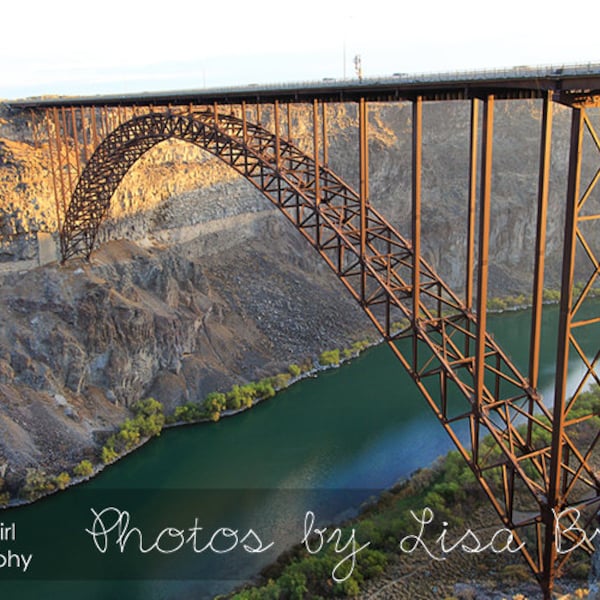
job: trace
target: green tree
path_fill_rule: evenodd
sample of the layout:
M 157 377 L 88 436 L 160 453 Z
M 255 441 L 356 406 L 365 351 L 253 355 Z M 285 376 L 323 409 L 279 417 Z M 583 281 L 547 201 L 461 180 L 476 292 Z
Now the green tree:
M 204 400 L 204 408 L 205 410 L 213 421 L 218 421 L 220 417 L 220 413 L 227 408 L 227 399 L 225 394 L 218 392 L 210 392 Z M 233 386 L 236 388 L 240 386 Z
M 93 472 L 93 468 L 92 463 L 88 460 L 83 459 L 79 464 L 74 467 L 73 472 L 75 476 L 82 477 L 86 477 L 90 476 Z
M 63 471 L 58 475 L 54 478 L 54 482 L 57 489 L 64 490 L 69 484 L 71 480 L 70 475 L 66 472 Z
M 319 357 L 319 363 L 323 366 L 327 366 L 338 365 L 340 362 L 340 353 L 339 349 L 334 349 L 332 350 L 327 350 L 322 352 Z
M 114 462 L 118 458 L 119 454 L 112 445 L 106 445 L 102 448 L 101 457 L 104 464 L 108 464 Z
M 21 491 L 21 495 L 28 500 L 33 500 L 45 494 L 54 490 L 56 486 L 52 479 L 48 477 L 45 471 L 41 469 L 27 469 L 25 481 Z

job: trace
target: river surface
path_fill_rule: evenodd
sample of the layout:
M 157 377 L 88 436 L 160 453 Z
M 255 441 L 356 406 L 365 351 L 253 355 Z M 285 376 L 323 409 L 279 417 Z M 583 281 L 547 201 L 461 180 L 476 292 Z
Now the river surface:
M 451 442 L 388 347 L 381 344 L 339 369 L 322 372 L 318 377 L 302 381 L 251 410 L 219 422 L 165 430 L 161 436 L 109 468 L 92 481 L 28 506 L 0 512 L 0 521 L 7 525 L 15 524 L 16 540 L 0 540 L 0 568 L 2 598 L 57 598 L 114 599 L 202 598 L 226 591 L 270 561 L 289 544 L 302 542 L 308 510 L 325 523 L 348 514 L 367 498 L 425 466 L 452 448 Z M 488 323 L 497 340 L 522 370 L 526 371 L 530 316 L 529 310 L 491 316 Z M 557 307 L 544 308 L 540 388 L 550 404 L 554 371 Z M 106 532 L 126 510 L 130 517 L 129 529 L 139 527 L 128 540 L 123 553 L 114 543 L 116 529 Z M 22 573 L 15 556 L 8 565 L 8 553 L 33 554 L 27 572 Z M 158 540 L 159 552 L 140 553 L 139 546 L 150 548 L 162 530 L 174 527 Z M 598 331 L 591 327 L 587 341 L 591 351 L 597 343 Z M 273 542 L 269 552 L 250 552 Z M 574 368 L 572 380 L 576 381 L 582 370 Z M 596 301 L 589 309 L 597 311 L 599 305 Z M 185 539 L 174 530 L 186 531 Z

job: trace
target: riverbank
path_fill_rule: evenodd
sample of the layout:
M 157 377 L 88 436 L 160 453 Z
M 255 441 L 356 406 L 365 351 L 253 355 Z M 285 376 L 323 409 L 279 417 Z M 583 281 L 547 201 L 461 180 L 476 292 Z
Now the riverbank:
M 47 543 L 35 531 L 49 532 L 49 523 L 59 523 L 78 555 L 87 556 L 85 574 L 106 562 L 89 552 L 89 540 L 82 532 L 90 526 L 89 507 L 122 506 L 126 497 L 133 525 L 148 531 L 176 525 L 173 517 L 180 514 L 181 490 L 189 490 L 190 508 L 208 532 L 217 527 L 241 522 L 254 527 L 262 539 L 276 541 L 275 553 L 259 565 L 255 556 L 241 562 L 246 566 L 242 579 L 250 579 L 281 552 L 300 541 L 304 511 L 312 509 L 319 518 L 319 526 L 336 523 L 336 516 L 360 505 L 365 499 L 393 486 L 395 481 L 431 464 L 453 446 L 393 355 L 385 345 L 372 348 L 343 369 L 332 369 L 315 378 L 309 377 L 280 393 L 275 402 L 262 402 L 259 408 L 201 427 L 181 427 L 163 431 L 160 437 L 114 464 L 88 485 L 3 516 L 5 520 L 14 520 L 22 537 L 31 531 L 31 548 L 37 551 L 38 565 L 60 552 L 49 537 Z M 159 590 L 154 581 L 128 585 L 118 579 L 124 568 L 105 564 L 105 577 L 112 579 L 112 589 L 131 600 L 157 600 L 161 597 L 182 597 L 213 598 L 200 592 L 208 587 L 203 580 L 212 573 L 205 554 L 191 559 L 197 581 L 166 584 Z M 528 312 L 489 317 L 490 332 L 501 340 L 518 365 L 525 361 Z M 49 594 L 59 586 L 31 582 L 31 599 L 53 595 L 70 600 L 78 598 L 90 581 L 82 581 L 81 585 L 67 593 Z M 542 389 L 550 386 L 554 351 L 545 347 L 541 357 Z M 266 522 L 279 531 L 289 523 L 289 537 L 267 537 Z M 553 331 L 558 311 L 550 306 L 545 330 Z M 232 587 L 225 582 L 211 589 L 213 595 L 226 593 Z M 252 502 L 257 489 L 264 490 L 260 502 Z M 209 505 L 218 513 L 213 521 L 208 519 Z M 400 574 L 412 573 L 413 562 L 408 563 Z M 334 493 L 335 506 L 331 506 L 328 490 L 340 490 Z M 404 509 L 399 516 L 410 522 L 410 513 Z M 215 490 L 230 490 L 224 500 Z M 401 530 L 393 530 L 390 539 L 403 535 Z M 231 563 L 230 558 L 219 559 L 225 568 Z M 146 526 L 137 518 L 148 514 Z M 458 526 L 452 524 L 448 531 L 454 535 Z M 101 581 L 92 588 L 100 595 Z M 68 563 L 63 572 L 69 579 Z M 417 575 L 416 585 L 425 581 Z M 593 335 L 587 342 L 596 342 Z
M 356 539 L 356 547 L 365 548 L 356 555 L 356 563 L 346 570 L 347 579 L 335 578 L 335 566 L 342 556 L 330 548 L 316 556 L 309 549 L 309 544 L 300 544 L 281 556 L 277 562 L 264 570 L 254 585 L 224 597 L 233 600 L 260 600 L 264 598 L 295 598 L 355 597 L 363 599 L 432 600 L 443 598 L 490 600 L 533 600 L 541 598 L 539 587 L 515 545 L 511 546 L 506 533 L 497 538 L 503 530 L 497 515 L 458 451 L 452 451 L 429 468 L 424 468 L 384 493 L 375 501 L 364 507 L 359 515 L 340 526 L 340 540 Z M 564 577 L 556 581 L 556 597 L 566 599 L 586 598 L 590 561 L 586 553 L 575 551 L 568 562 Z M 580 397 L 578 410 L 586 414 L 600 414 L 600 387 L 596 386 Z M 597 418 L 579 423 L 571 438 L 584 446 L 597 434 Z M 525 543 L 534 543 L 525 537 Z
M 290 364 L 285 372 L 254 382 L 235 386 L 224 392 L 213 391 L 206 395 L 202 403 L 192 402 L 177 406 L 170 414 L 164 414 L 164 427 L 169 428 L 187 425 L 215 422 L 223 418 L 232 417 L 253 407 L 276 394 L 305 379 L 315 377 L 328 370 L 338 368 L 361 355 L 366 350 L 380 344 L 384 341 L 374 335 L 342 348 L 329 348 L 321 351 L 317 357 Z M 129 414 L 119 427 L 108 430 L 103 435 L 103 440 L 112 440 L 108 445 L 104 441 L 97 456 L 90 455 L 68 471 L 47 474 L 43 469 L 29 469 L 21 487 L 27 497 L 9 496 L 0 476 L 0 506 L 12 507 L 19 506 L 89 480 L 120 459 L 138 450 L 152 438 L 139 431 L 130 432 L 131 410 Z M 513 304 L 523 298 L 511 297 L 513 305 L 509 308 L 498 306 L 497 299 L 492 297 L 489 312 L 498 314 L 526 310 L 527 306 Z M 556 303 L 557 291 L 546 293 L 545 302 L 551 304 Z M 408 323 L 394 323 L 393 328 L 400 330 Z M 85 473 L 78 473 L 84 463 Z M 156 430 L 153 435 L 161 434 Z
M 368 338 L 353 343 L 350 347 L 323 350 L 317 359 L 309 359 L 289 365 L 287 372 L 243 385 L 235 385 L 227 392 L 210 392 L 202 403 L 190 403 L 176 407 L 171 415 L 165 415 L 161 404 L 150 397 L 133 405 L 130 416 L 117 429 L 105 434 L 106 440 L 94 462 L 84 459 L 74 467 L 71 473 L 64 471 L 58 474 L 47 474 L 43 469 L 29 469 L 18 497 L 11 496 L 4 486 L 4 480 L 0 476 L 0 509 L 18 507 L 66 490 L 71 487 L 89 481 L 120 460 L 139 450 L 164 429 L 212 423 L 245 412 L 305 379 L 317 377 L 319 373 L 338 368 L 358 357 L 365 351 L 380 344 L 382 339 Z M 135 422 L 141 418 L 160 419 L 160 426 L 155 422 L 149 427 Z M 153 407 L 149 410 L 145 407 L 149 405 Z

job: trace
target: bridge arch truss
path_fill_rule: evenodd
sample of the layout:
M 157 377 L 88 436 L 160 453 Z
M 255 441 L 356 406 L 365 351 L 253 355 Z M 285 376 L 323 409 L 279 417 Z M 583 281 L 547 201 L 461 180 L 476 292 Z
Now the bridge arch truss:
M 287 128 L 277 99 L 272 104 L 272 129 L 261 126 L 260 105 L 256 103 L 254 119 L 248 117 L 250 107 L 242 101 L 228 111 L 216 102 L 211 106 L 106 107 L 56 106 L 31 110 L 36 143 L 46 143 L 52 165 L 58 213 L 62 213 L 61 246 L 63 260 L 90 254 L 114 192 L 122 179 L 142 155 L 163 140 L 176 139 L 194 144 L 225 162 L 258 188 L 314 247 L 366 313 L 411 377 L 486 493 L 504 525 L 513 531 L 517 543 L 525 542 L 521 551 L 549 599 L 555 577 L 568 557 L 557 552 L 555 514 L 568 515 L 560 524 L 562 536 L 574 544 L 580 543 L 575 526 L 577 510 L 595 506 L 600 500 L 600 477 L 592 461 L 600 435 L 583 445 L 573 432 L 578 424 L 596 416 L 575 410 L 588 380 L 600 384 L 598 365 L 600 349 L 591 357 L 582 350 L 577 333 L 600 322 L 600 317 L 580 319 L 580 308 L 599 282 L 600 256 L 586 227 L 600 218 L 588 208 L 600 175 L 600 138 L 583 103 L 571 106 L 572 113 L 555 393 L 553 407 L 543 402 L 537 390 L 538 381 L 553 104 L 552 92 L 542 94 L 536 250 L 528 374 L 524 376 L 487 331 L 487 312 L 493 137 L 495 95 L 487 93 L 471 97 L 470 172 L 464 297 L 453 292 L 421 254 L 422 96 L 412 97 L 412 154 L 411 237 L 407 240 L 374 207 L 369 196 L 368 101 L 357 99 L 359 190 L 355 190 L 328 167 L 326 104 L 312 100 L 313 153 L 302 151 L 291 139 L 290 101 L 287 105 Z M 581 180 L 583 140 L 586 135 L 597 155 L 599 168 L 588 183 Z M 576 355 L 586 368 L 573 397 L 567 397 L 568 357 Z M 577 251 L 592 265 L 588 281 L 573 295 Z

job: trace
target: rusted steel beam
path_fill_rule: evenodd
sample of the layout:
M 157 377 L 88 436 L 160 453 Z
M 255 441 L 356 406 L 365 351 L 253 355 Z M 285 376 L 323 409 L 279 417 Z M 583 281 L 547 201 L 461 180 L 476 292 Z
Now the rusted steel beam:
M 475 246 L 475 230 L 477 199 L 477 183 L 479 112 L 480 99 L 472 99 L 470 107 L 470 151 L 467 217 L 466 255 L 465 286 L 465 304 L 468 311 L 473 311 L 473 294 L 474 272 Z M 465 354 L 469 356 L 470 352 L 471 335 L 465 335 Z M 466 325 L 469 333 L 471 329 L 471 321 L 468 319 Z
M 327 166 L 329 161 L 328 140 L 328 132 L 327 109 L 327 103 L 321 103 L 322 133 L 323 161 L 322 161 L 325 166 Z
M 101 106 L 100 119 L 100 132 L 102 139 L 108 136 L 110 132 L 108 121 L 108 111 L 107 106 Z M 153 108 L 151 105 L 151 111 Z
M 67 177 L 69 192 L 69 196 L 72 196 L 73 191 L 74 187 L 72 175 L 71 171 L 70 156 L 70 151 L 68 139 L 69 138 L 68 134 L 66 116 L 66 111 L 65 107 L 62 107 L 61 114 L 62 124 L 63 146 L 65 150 L 65 164 L 67 172 Z
M 48 149 L 53 189 L 57 222 L 57 228 L 60 233 L 62 227 L 61 220 L 62 222 L 60 211 L 59 198 L 57 186 L 56 174 L 52 146 L 52 142 L 50 130 L 50 119 L 47 111 L 46 110 L 44 118 L 48 140 Z
M 247 115 L 247 110 L 246 103 L 244 100 L 242 103 L 242 130 L 243 140 L 246 145 L 248 141 Z
M 421 207 L 422 155 L 422 98 L 418 97 L 412 104 L 412 192 L 411 229 L 413 252 L 412 283 L 412 320 L 413 334 L 412 338 L 413 354 L 413 370 L 418 371 L 419 346 L 418 335 L 419 322 L 421 311 L 421 279 L 420 275 L 421 247 Z
M 413 327 L 417 327 L 420 314 L 420 300 L 421 286 L 420 271 L 421 245 L 421 224 L 422 160 L 422 98 L 418 97 L 413 103 L 412 118 L 412 200 L 411 227 L 413 250 L 412 284 L 413 288 Z
M 313 152 L 314 174 L 315 211 L 316 239 L 317 247 L 320 247 L 321 243 L 321 228 L 319 208 L 321 201 L 320 161 L 319 158 L 319 118 L 318 101 L 315 99 L 313 103 L 312 123 L 313 133 Z
M 99 142 L 98 135 L 98 131 L 96 113 L 96 108 L 92 106 L 91 113 L 92 131 L 93 151 L 95 151 L 98 146 Z
M 544 277 L 546 236 L 551 154 L 552 119 L 553 115 L 552 97 L 550 93 L 543 99 L 542 125 L 538 189 L 535 255 L 534 270 L 531 329 L 529 359 L 529 380 L 532 388 L 537 388 L 539 373 L 539 364 Z M 528 431 L 527 442 L 531 444 L 532 429 L 530 424 Z M 529 407 L 531 412 L 534 407 Z
M 313 157 L 315 173 L 315 196 L 317 207 L 321 199 L 320 190 L 320 178 L 319 173 L 320 169 L 319 150 L 319 112 L 317 99 L 313 103 L 312 121 L 313 137 Z
M 359 102 L 359 173 L 360 191 L 359 195 L 360 199 L 360 236 L 359 253 L 361 265 L 361 304 L 364 305 L 366 298 L 366 266 L 365 268 L 366 256 L 367 222 L 367 211 L 369 187 L 368 142 L 368 115 L 367 104 L 363 97 Z
M 489 265 L 489 244 L 490 222 L 493 135 L 494 97 L 490 95 L 484 101 L 482 142 L 481 177 L 480 203 L 479 210 L 479 238 L 477 276 L 477 320 L 475 344 L 474 410 L 472 420 L 472 448 L 474 463 L 478 462 L 480 420 L 484 395 L 486 359 L 487 307 L 487 300 Z
M 63 212 L 66 215 L 66 188 L 64 180 L 63 167 L 61 144 L 59 120 L 57 107 L 53 108 L 53 117 L 54 129 L 57 152 L 57 166 L 59 174 L 59 178 L 61 195 L 61 201 Z
M 81 172 L 81 165 L 79 145 L 78 136 L 78 130 L 75 113 L 75 108 L 72 106 L 70 110 L 71 114 L 71 121 L 73 134 L 73 138 L 75 157 L 76 161 L 75 162 L 77 173 L 77 179 Z
M 80 112 L 81 124 L 83 143 L 83 151 L 84 167 L 87 162 L 89 158 L 88 152 L 89 148 L 88 134 L 87 129 L 87 125 L 85 115 L 85 107 L 80 107 Z
M 471 104 L 470 133 L 470 155 L 469 178 L 469 188 L 467 222 L 466 265 L 465 298 L 465 302 L 467 309 L 471 310 L 473 306 L 473 283 L 474 267 L 475 245 L 475 224 L 477 197 L 477 175 L 478 153 L 479 106 L 480 99 L 472 99 Z
M 280 168 L 281 154 L 280 131 L 280 124 L 279 101 L 275 99 L 274 106 L 274 119 L 275 141 L 275 156 L 276 168 L 279 169 Z
M 583 124 L 584 114 L 582 109 L 573 108 L 572 113 L 565 223 L 563 253 L 560 308 L 553 415 L 550 466 L 547 499 L 547 506 L 542 511 L 541 517 L 545 527 L 545 536 L 542 577 L 541 581 L 545 598 L 550 598 L 554 582 L 557 556 L 553 509 L 559 511 L 565 506 L 561 488 L 561 480 L 563 473 L 563 457 L 565 446 L 564 429 L 570 341 L 571 337 L 572 297 L 576 250 L 577 206 L 579 199 L 583 135 Z

